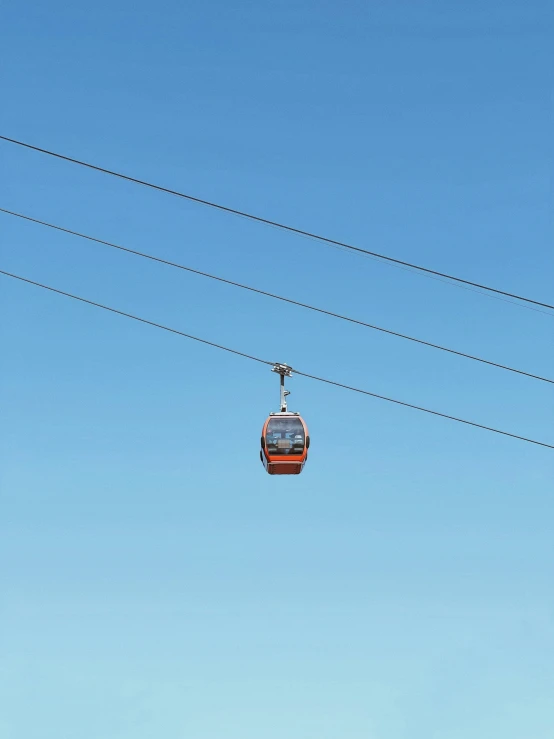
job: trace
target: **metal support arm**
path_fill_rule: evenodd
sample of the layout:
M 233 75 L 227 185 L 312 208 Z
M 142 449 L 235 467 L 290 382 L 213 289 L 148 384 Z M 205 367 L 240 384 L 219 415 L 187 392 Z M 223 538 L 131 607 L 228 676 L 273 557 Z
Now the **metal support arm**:
M 287 403 L 286 398 L 290 393 L 290 391 L 286 390 L 284 383 L 285 376 L 291 377 L 292 373 L 292 368 L 285 364 L 275 364 L 272 370 L 280 375 L 280 409 L 282 413 L 287 412 Z

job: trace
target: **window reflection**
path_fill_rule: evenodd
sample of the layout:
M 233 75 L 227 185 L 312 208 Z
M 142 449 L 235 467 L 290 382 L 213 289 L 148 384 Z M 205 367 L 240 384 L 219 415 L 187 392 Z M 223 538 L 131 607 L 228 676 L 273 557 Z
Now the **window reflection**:
M 274 417 L 269 421 L 266 433 L 266 438 L 267 450 L 269 455 L 300 455 L 304 452 L 305 438 L 304 428 L 299 418 L 295 417 L 290 417 L 280 418 Z

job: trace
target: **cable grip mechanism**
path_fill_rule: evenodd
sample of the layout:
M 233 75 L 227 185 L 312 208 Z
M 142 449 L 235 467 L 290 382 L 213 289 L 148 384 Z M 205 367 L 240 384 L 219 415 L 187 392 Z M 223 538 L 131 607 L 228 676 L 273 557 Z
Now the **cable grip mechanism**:
M 290 391 L 286 390 L 284 383 L 285 376 L 289 378 L 292 374 L 293 368 L 285 364 L 279 363 L 275 363 L 272 369 L 272 371 L 280 375 L 280 409 L 282 413 L 287 413 L 287 403 L 286 398 L 290 393 Z

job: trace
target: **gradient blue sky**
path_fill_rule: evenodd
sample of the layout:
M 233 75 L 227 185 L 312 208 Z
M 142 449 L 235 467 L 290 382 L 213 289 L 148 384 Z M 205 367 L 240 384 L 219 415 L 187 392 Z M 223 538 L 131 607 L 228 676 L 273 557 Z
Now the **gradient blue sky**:
M 272 479 L 258 463 L 259 428 L 278 400 L 277 377 L 260 366 L 1 277 L 1 597 L 0 738 L 9 739 L 550 739 L 554 734 L 553 452 L 308 381 L 292 378 L 290 406 L 306 415 L 313 441 L 309 462 L 300 478 Z M 548 2 L 492 0 L 405 2 L 171 2 L 21 3 L 5 0 L 0 21 L 1 133 L 386 253 L 552 302 L 553 266 L 550 176 L 552 165 L 552 21 Z M 530 371 L 552 376 L 553 318 L 222 214 L 0 143 L 2 206 Z M 152 264 L 0 215 L 1 267 L 239 349 L 384 394 L 552 442 L 553 391 L 547 386 Z

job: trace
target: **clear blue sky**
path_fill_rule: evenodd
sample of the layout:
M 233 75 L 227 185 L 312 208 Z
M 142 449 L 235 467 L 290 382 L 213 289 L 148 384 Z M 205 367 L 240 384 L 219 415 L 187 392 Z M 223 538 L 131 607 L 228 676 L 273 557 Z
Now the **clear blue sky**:
M 551 739 L 554 734 L 553 452 L 302 379 L 291 379 L 290 406 L 304 414 L 312 435 L 311 457 L 301 477 L 272 479 L 258 462 L 259 429 L 278 399 L 278 378 L 264 367 L 1 278 L 1 604 L 0 739 Z M 0 132 L 221 202 L 552 303 L 551 140 L 552 24 L 547 2 L 502 0 L 362 2 L 282 1 L 23 3 L 5 0 L 0 27 L 2 86 Z M 553 375 L 553 318 L 162 195 L 1 143 L 0 205 L 78 230 L 540 374 Z M 259 356 L 397 398 L 553 442 L 551 387 L 149 263 L 0 215 L 1 265 L 7 269 Z

